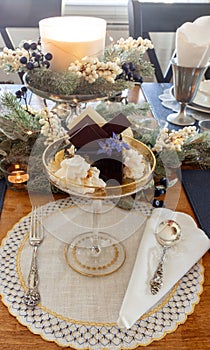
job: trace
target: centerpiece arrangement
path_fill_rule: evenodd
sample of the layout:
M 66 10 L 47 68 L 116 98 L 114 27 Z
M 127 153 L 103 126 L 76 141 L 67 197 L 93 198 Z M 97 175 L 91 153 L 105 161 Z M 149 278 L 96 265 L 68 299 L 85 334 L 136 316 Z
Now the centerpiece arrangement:
M 152 65 L 148 62 L 143 60 L 143 54 L 149 49 L 153 47 L 151 41 L 141 38 L 135 39 L 131 38 L 125 39 L 120 39 L 116 44 L 112 44 L 104 49 L 104 53 L 102 57 L 85 57 L 70 63 L 67 70 L 60 72 L 51 69 L 50 63 L 53 58 L 52 54 L 48 52 L 44 54 L 42 50 L 41 42 L 24 42 L 20 47 L 15 50 L 4 48 L 0 56 L 0 67 L 8 72 L 26 72 L 26 84 L 33 90 L 42 94 L 42 97 L 73 101 L 76 97 L 79 100 L 86 101 L 94 96 L 99 97 L 112 97 L 121 92 L 125 89 L 132 86 L 132 82 L 142 82 L 143 77 L 151 75 L 154 71 Z
M 154 71 L 152 65 L 144 59 L 144 53 L 153 46 L 149 40 L 144 40 L 140 37 L 136 39 L 130 37 L 126 39 L 122 38 L 115 43 L 113 42 L 97 55 L 91 55 L 70 61 L 65 70 L 55 70 L 53 62 L 54 52 L 43 51 L 43 41 L 34 42 L 30 41 L 21 43 L 17 49 L 13 50 L 6 48 L 0 53 L 0 68 L 8 72 L 24 73 L 25 85 L 14 94 L 8 91 L 2 92 L 0 98 L 1 102 L 0 117 L 0 144 L 1 174 L 5 176 L 5 170 L 12 164 L 20 164 L 20 159 L 27 165 L 30 156 L 32 160 L 30 166 L 32 171 L 30 176 L 34 178 L 31 184 L 34 190 L 45 190 L 47 178 L 42 171 L 42 161 L 40 157 L 47 145 L 68 134 L 68 125 L 64 124 L 57 114 L 55 110 L 45 107 L 40 110 L 32 108 L 29 99 L 30 93 L 27 88 L 44 98 L 48 98 L 54 101 L 65 102 L 76 105 L 81 101 L 88 101 L 93 99 L 106 100 L 113 99 L 125 89 L 131 88 L 136 84 L 140 84 L 145 76 L 151 75 Z M 209 145 L 203 134 L 189 132 L 180 145 L 180 149 L 173 149 L 179 135 L 170 135 L 169 131 L 165 131 L 164 140 L 170 137 L 170 142 L 160 150 L 156 148 L 156 141 L 159 142 L 159 128 L 143 134 L 136 127 L 136 123 L 134 119 L 147 113 L 149 108 L 147 103 L 136 105 L 131 103 L 125 104 L 113 103 L 112 108 L 107 108 L 107 104 L 101 103 L 96 107 L 102 116 L 108 121 L 121 112 L 130 119 L 134 137 L 141 141 L 151 148 L 156 155 L 157 163 L 155 172 L 158 177 L 165 176 L 165 162 L 169 162 L 172 154 L 177 154 L 180 162 L 187 159 L 199 167 L 208 168 L 210 163 L 208 155 Z M 203 146 L 201 148 L 198 142 L 202 142 Z
M 49 34 L 41 32 L 42 41 L 34 42 L 22 42 L 17 49 L 13 50 L 6 48 L 0 53 L 0 67 L 7 72 L 15 72 L 24 74 L 25 86 L 20 91 L 16 92 L 16 98 L 12 93 L 6 92 L 2 94 L 1 99 L 2 104 L 1 111 L 1 155 L 3 159 L 1 166 L 2 172 L 11 163 L 19 164 L 18 153 L 27 165 L 29 156 L 35 141 L 41 148 L 35 157 L 42 153 L 46 144 L 50 143 L 63 136 L 67 132 L 68 126 L 63 124 L 55 114 L 56 110 L 45 108 L 41 110 L 33 110 L 27 101 L 27 88 L 43 98 L 47 98 L 57 102 L 67 102 L 71 105 L 77 106 L 79 101 L 89 101 L 89 100 L 114 97 L 124 89 L 130 87 L 136 82 L 141 82 L 143 76 L 149 75 L 154 71 L 150 63 L 143 60 L 143 55 L 152 45 L 150 41 L 139 38 L 135 41 L 133 38 L 121 39 L 115 44 L 113 43 L 96 55 L 86 56 L 71 62 L 63 69 L 57 69 L 58 56 L 61 54 L 55 50 L 54 43 L 50 38 L 51 47 L 54 53 L 43 51 L 44 36 Z M 125 107 L 136 112 L 147 110 L 149 106 L 137 106 L 133 104 Z M 38 178 L 34 182 L 34 188 L 40 188 L 39 176 L 35 175 L 40 172 L 33 169 L 33 177 Z M 74 47 L 81 49 L 81 45 L 74 42 Z M 55 20 L 67 21 L 65 19 L 56 18 Z M 90 45 L 88 36 L 88 51 Z M 56 40 L 56 49 L 58 44 Z M 98 48 L 98 41 L 96 47 Z
M 28 99 L 28 92 L 24 87 L 16 93 L 5 91 L 0 97 L 1 106 L 0 115 L 0 172 L 1 176 L 5 176 L 5 170 L 12 164 L 17 164 L 21 161 L 27 166 L 30 157 L 31 179 L 31 190 L 38 191 L 45 191 L 47 187 L 48 181 L 44 173 L 41 155 L 44 151 L 46 146 L 63 137 L 68 136 L 68 129 L 62 126 L 62 121 L 58 116 L 46 107 L 39 109 L 34 109 L 26 102 Z M 151 129 L 141 129 L 136 122 L 140 115 L 146 114 L 147 108 L 140 106 L 131 104 L 119 106 L 116 102 L 117 107 L 108 111 L 104 103 L 100 103 L 97 108 L 100 113 L 107 121 L 112 119 L 120 111 L 127 115 L 131 123 L 131 128 L 135 139 L 139 140 L 153 150 L 156 158 L 156 167 L 154 173 L 157 178 L 168 176 L 167 170 L 174 166 L 179 167 L 184 161 L 184 163 L 197 168 L 210 169 L 210 149 L 207 135 L 204 133 L 199 133 L 195 127 L 187 127 L 178 131 L 171 131 L 166 128 L 161 130 L 159 127 Z M 57 191 L 55 186 L 52 191 Z

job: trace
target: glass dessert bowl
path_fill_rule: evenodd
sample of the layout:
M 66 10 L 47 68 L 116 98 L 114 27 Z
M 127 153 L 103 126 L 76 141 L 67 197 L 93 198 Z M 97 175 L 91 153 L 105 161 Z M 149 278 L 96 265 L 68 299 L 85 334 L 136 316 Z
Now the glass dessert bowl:
M 123 140 L 130 149 L 140 156 L 137 168 L 141 170 L 141 175 L 137 178 L 133 179 L 123 176 L 120 184 L 118 171 L 119 161 L 110 157 L 99 154 L 94 160 L 94 164 L 87 171 L 87 177 L 81 181 L 79 177 L 78 173 L 83 173 L 84 168 L 81 159 L 76 157 L 87 158 L 85 153 L 86 149 L 78 155 L 74 147 L 69 141 L 69 137 L 64 137 L 49 145 L 45 150 L 43 154 L 43 162 L 46 173 L 51 183 L 63 191 L 76 198 L 84 199 L 84 206 L 82 209 L 91 216 L 91 223 L 92 227 L 74 237 L 70 243 L 66 246 L 65 253 L 67 261 L 72 268 L 82 274 L 90 276 L 97 276 L 106 275 L 118 270 L 125 260 L 125 249 L 122 243 L 123 237 L 119 239 L 119 235 L 106 232 L 100 227 L 100 223 L 105 220 L 112 222 L 111 217 L 117 217 L 119 209 L 116 209 L 116 204 L 120 199 L 137 193 L 145 189 L 151 182 L 155 165 L 155 158 L 152 152 L 147 146 L 131 137 L 123 136 Z M 105 179 L 100 178 L 100 172 L 106 178 L 107 166 L 110 166 L 110 173 L 112 173 L 114 178 Z M 71 175 L 75 172 L 75 162 L 79 159 L 79 163 L 76 166 L 76 176 Z M 101 171 L 97 171 L 96 165 L 100 167 Z M 66 159 L 69 162 L 67 171 Z M 122 163 L 123 170 L 127 167 Z M 131 174 L 128 170 L 124 174 Z M 106 218 L 101 221 L 101 216 Z M 105 167 L 105 173 L 102 172 Z M 65 170 L 62 170 L 62 165 Z M 79 200 L 80 205 L 82 200 Z M 96 170 L 92 171 L 94 167 Z

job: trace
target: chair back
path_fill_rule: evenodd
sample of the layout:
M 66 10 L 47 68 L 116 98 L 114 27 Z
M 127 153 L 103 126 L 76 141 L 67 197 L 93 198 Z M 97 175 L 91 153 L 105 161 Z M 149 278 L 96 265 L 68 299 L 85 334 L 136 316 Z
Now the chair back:
M 62 0 L 4 0 L 0 0 L 0 32 L 4 42 L 7 47 L 11 49 L 15 48 L 12 38 L 9 32 L 9 28 L 38 28 L 38 24 L 41 19 L 49 17 L 60 16 L 62 13 Z
M 193 22 L 197 18 L 203 16 L 210 16 L 210 3 L 159 3 L 143 2 L 136 0 L 129 0 L 128 5 L 129 33 L 133 38 L 141 37 L 151 40 L 150 33 L 175 33 L 178 27 L 179 27 L 186 22 Z M 162 71 L 161 65 L 157 55 L 157 51 L 155 48 L 148 50 L 148 54 L 149 58 L 155 69 L 155 75 L 158 82 L 170 82 L 172 75 L 172 69 L 169 61 L 165 72 Z M 174 52 L 172 56 L 175 56 L 175 50 Z

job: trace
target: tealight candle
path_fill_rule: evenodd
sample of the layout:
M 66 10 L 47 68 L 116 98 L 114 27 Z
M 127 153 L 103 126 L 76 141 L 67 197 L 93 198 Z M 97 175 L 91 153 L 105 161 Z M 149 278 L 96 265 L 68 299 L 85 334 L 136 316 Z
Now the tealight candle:
M 104 19 L 92 17 L 64 16 L 59 17 L 52 17 L 43 19 L 39 23 L 39 27 L 42 46 L 45 53 L 50 52 L 53 56 L 51 63 L 51 68 L 59 72 L 67 70 L 71 62 L 77 61 L 86 56 L 98 56 L 102 54 L 105 46 L 106 26 L 106 22 Z
M 16 171 L 12 171 L 8 177 L 8 181 L 11 183 L 18 184 L 27 182 L 29 178 L 29 175 L 22 170 L 18 170 Z
M 26 167 L 25 165 L 17 164 L 11 164 L 7 169 L 7 181 L 9 188 L 17 191 L 21 191 L 26 189 L 26 185 L 28 180 L 29 180 L 29 175 L 26 171 Z

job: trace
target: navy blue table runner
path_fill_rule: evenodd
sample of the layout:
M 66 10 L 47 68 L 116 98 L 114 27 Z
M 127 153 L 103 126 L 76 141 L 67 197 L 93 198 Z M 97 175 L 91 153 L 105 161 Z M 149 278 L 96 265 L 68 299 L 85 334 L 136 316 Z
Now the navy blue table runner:
M 6 186 L 6 182 L 4 178 L 0 179 L 0 213 L 1 213 L 3 205 L 4 197 L 7 185 Z
M 210 170 L 182 170 L 182 182 L 187 195 L 198 221 L 201 228 L 207 235 L 210 239 Z M 161 119 L 166 120 L 167 116 L 172 112 L 170 109 L 166 108 L 161 104 L 161 100 L 159 99 L 159 95 L 163 94 L 164 90 L 169 88 L 173 85 L 170 83 L 150 83 L 146 82 L 141 85 L 142 91 L 147 102 L 149 103 L 151 111 L 155 119 L 157 120 Z M 182 127 L 169 123 L 169 129 L 173 129 L 177 130 Z
M 182 182 L 190 203 L 191 203 L 193 209 L 201 228 L 206 234 L 210 239 L 210 170 L 182 170 Z
M 163 120 L 167 120 L 167 116 L 172 113 L 173 113 L 173 111 L 163 106 L 160 99 L 159 98 L 160 95 L 164 93 L 164 90 L 168 89 L 173 85 L 170 83 L 154 83 L 146 82 L 141 84 L 141 89 L 147 102 L 149 103 L 151 111 L 155 119 L 158 120 L 162 119 Z M 169 122 L 168 123 L 168 128 L 171 130 L 178 130 L 184 127 L 182 126 L 178 126 Z M 196 120 L 195 125 L 195 126 L 199 126 Z
M 166 120 L 167 117 L 172 111 L 161 104 L 161 99 L 160 101 L 159 96 L 165 92 L 163 91 L 171 87 L 173 85 L 170 83 L 150 83 L 146 82 L 148 83 L 142 83 L 141 86 L 142 91 L 147 102 L 149 103 L 151 111 L 153 115 L 156 120 L 163 119 L 161 120 Z M 170 129 L 172 129 L 172 128 L 176 130 L 180 129 L 180 126 L 177 126 L 173 124 L 169 123 Z

